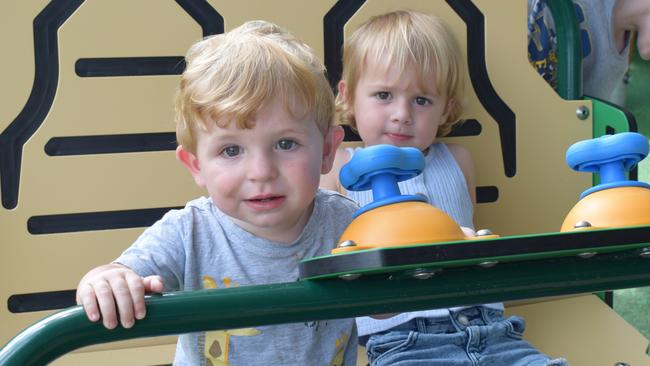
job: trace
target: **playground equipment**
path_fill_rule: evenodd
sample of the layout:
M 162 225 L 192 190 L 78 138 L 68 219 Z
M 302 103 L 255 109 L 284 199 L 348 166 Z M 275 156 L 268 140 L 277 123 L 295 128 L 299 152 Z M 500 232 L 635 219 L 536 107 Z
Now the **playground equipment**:
M 579 142 L 571 146 L 567 152 L 567 163 L 575 170 L 594 173 L 598 173 L 600 177 L 600 183 L 584 191 L 581 195 L 581 199 L 568 214 L 562 226 L 561 231 L 566 231 L 574 228 L 599 227 L 616 227 L 638 225 L 648 225 L 650 221 L 650 184 L 626 179 L 626 173 L 640 161 L 648 156 L 648 139 L 642 135 L 628 132 L 615 135 L 607 135 L 596 139 Z
M 434 13 L 444 18 L 461 44 L 468 63 L 466 124 L 447 139 L 465 144 L 476 159 L 478 179 L 476 221 L 478 228 L 489 228 L 503 237 L 467 242 L 473 244 L 532 243 L 562 247 L 585 237 L 588 245 L 616 244 L 631 237 L 628 250 L 599 254 L 586 260 L 574 255 L 528 261 L 526 267 L 506 260 L 491 268 L 457 263 L 425 281 L 415 278 L 416 263 L 392 276 L 365 274 L 356 280 L 327 279 L 302 280 L 295 283 L 168 294 L 147 298 L 148 317 L 131 330 L 108 331 L 87 321 L 80 308 L 71 307 L 40 321 L 55 310 L 73 305 L 75 283 L 89 268 L 110 261 L 163 213 L 200 194 L 174 160 L 170 101 L 182 64 L 182 55 L 193 41 L 251 18 L 274 20 L 316 48 L 325 61 L 332 83 L 338 80 L 342 36 L 369 16 L 396 8 L 389 0 L 304 2 L 291 0 L 245 5 L 240 1 L 114 1 L 108 2 L 76 1 L 28 2 L 1 12 L 4 44 L 21 45 L 0 61 L 3 79 L 13 87 L 1 109 L 0 132 L 2 194 L 0 264 L 3 280 L 0 295 L 7 306 L 0 308 L 0 345 L 0 364 L 20 365 L 41 364 L 57 358 L 54 365 L 103 364 L 141 365 L 171 363 L 176 341 L 171 337 L 140 340 L 75 349 L 97 343 L 195 331 L 303 321 L 368 314 L 583 293 L 650 284 L 648 261 L 638 255 L 645 227 L 556 232 L 580 193 L 593 184 L 588 174 L 573 173 L 562 163 L 566 149 L 573 143 L 611 132 L 634 131 L 634 121 L 619 109 L 596 100 L 582 99 L 578 51 L 570 1 L 549 1 L 554 13 L 569 20 L 558 22 L 560 99 L 535 73 L 525 56 L 526 3 L 514 2 L 506 8 L 493 0 L 403 1 L 398 6 Z M 530 340 L 546 353 L 565 356 L 575 364 L 613 364 L 621 360 L 635 366 L 647 362 L 645 340 L 592 295 L 553 300 L 526 300 L 526 304 L 510 303 L 506 310 L 526 316 Z M 589 322 L 576 320 L 588 315 Z
M 418 149 L 379 145 L 360 150 L 340 171 L 340 181 L 347 190 L 372 190 L 374 200 L 357 211 L 354 219 L 340 238 L 338 247 L 330 255 L 304 260 L 300 268 L 301 278 L 312 279 L 335 277 L 351 280 L 366 274 L 388 273 L 427 279 L 446 267 L 476 265 L 488 268 L 502 262 L 517 261 L 573 255 L 586 259 L 599 253 L 635 250 L 640 257 L 650 257 L 650 184 L 625 179 L 625 173 L 648 155 L 648 140 L 640 134 L 627 132 L 583 141 L 572 145 L 567 152 L 567 163 L 576 170 L 600 173 L 601 183 L 585 191 L 580 200 L 567 216 L 561 230 L 568 233 L 554 233 L 523 237 L 500 238 L 488 230 L 479 230 L 476 237 L 465 237 L 457 224 L 442 211 L 428 204 L 419 196 L 401 195 L 397 183 L 420 174 L 424 166 L 424 158 Z M 585 230 L 618 228 L 631 226 L 640 227 L 624 230 Z

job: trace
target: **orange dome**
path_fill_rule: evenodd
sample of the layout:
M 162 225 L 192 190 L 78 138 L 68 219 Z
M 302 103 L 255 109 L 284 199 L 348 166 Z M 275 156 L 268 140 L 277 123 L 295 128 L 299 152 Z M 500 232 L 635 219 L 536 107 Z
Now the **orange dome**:
M 646 225 L 650 224 L 650 189 L 642 187 L 618 187 L 594 192 L 587 195 L 578 202 L 569 213 L 561 227 L 561 231 L 568 231 L 573 229 L 575 224 L 581 221 L 587 221 L 593 228 L 604 228 L 641 225 Z
M 465 239 L 463 232 L 454 220 L 438 208 L 423 202 L 412 201 L 397 203 L 378 207 L 364 213 L 355 218 L 341 236 L 340 242 L 353 241 L 356 245 L 356 250 L 369 247 L 388 247 L 404 245 L 427 244 L 427 243 L 453 241 Z

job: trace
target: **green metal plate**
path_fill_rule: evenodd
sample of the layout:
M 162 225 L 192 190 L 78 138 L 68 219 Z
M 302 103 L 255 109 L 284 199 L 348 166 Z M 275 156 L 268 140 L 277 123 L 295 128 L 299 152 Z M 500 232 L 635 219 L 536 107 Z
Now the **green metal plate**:
M 386 273 L 396 274 L 415 270 L 421 276 L 426 276 L 426 270 L 438 270 L 443 268 L 476 265 L 491 266 L 499 262 L 508 262 L 577 255 L 589 256 L 589 254 L 619 251 L 650 246 L 650 226 L 609 229 L 594 229 L 560 233 L 550 233 L 487 239 L 479 239 L 440 243 L 361 250 L 345 253 L 317 257 L 302 261 L 300 265 L 300 279 L 316 279 L 337 277 L 348 278 L 355 278 L 359 275 Z

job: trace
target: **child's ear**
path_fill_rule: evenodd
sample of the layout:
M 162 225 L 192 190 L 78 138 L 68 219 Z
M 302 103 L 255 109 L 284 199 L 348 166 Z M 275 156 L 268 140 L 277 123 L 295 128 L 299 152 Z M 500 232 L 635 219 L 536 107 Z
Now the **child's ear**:
M 338 95 L 339 98 L 342 102 L 347 104 L 347 96 L 346 92 L 347 92 L 345 80 L 340 80 L 338 84 L 337 83 Z
M 331 127 L 325 137 L 323 147 L 323 153 L 321 169 L 321 174 L 325 174 L 329 173 L 332 168 L 333 164 L 338 148 L 342 142 L 344 137 L 344 129 L 340 126 L 336 125 Z
M 181 145 L 179 145 L 176 150 L 176 156 L 179 161 L 185 166 L 193 177 L 197 185 L 201 187 L 205 187 L 205 183 L 202 176 L 199 162 L 198 158 L 192 153 L 187 150 Z

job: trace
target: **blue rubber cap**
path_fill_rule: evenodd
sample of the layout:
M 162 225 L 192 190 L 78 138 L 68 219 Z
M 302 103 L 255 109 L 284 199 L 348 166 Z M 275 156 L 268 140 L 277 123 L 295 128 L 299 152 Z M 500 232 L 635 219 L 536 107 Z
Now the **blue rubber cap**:
M 424 197 L 413 195 L 402 195 L 397 183 L 414 177 L 421 173 L 424 168 L 425 160 L 420 150 L 409 147 L 398 147 L 390 145 L 374 145 L 357 151 L 349 162 L 342 167 L 339 176 L 340 182 L 347 190 L 360 191 L 372 189 L 374 201 L 362 207 L 353 215 L 355 217 L 369 210 L 392 203 L 408 201 L 418 201 L 427 202 Z
M 631 186 L 650 187 L 647 183 L 628 180 L 625 173 L 633 168 L 637 163 L 647 157 L 649 150 L 649 144 L 647 138 L 640 134 L 632 132 L 624 132 L 613 135 L 608 135 L 575 143 L 566 151 L 566 161 L 571 168 L 577 171 L 596 173 L 600 174 L 601 183 L 583 192 L 581 198 L 591 193 L 605 189 L 618 187 Z

